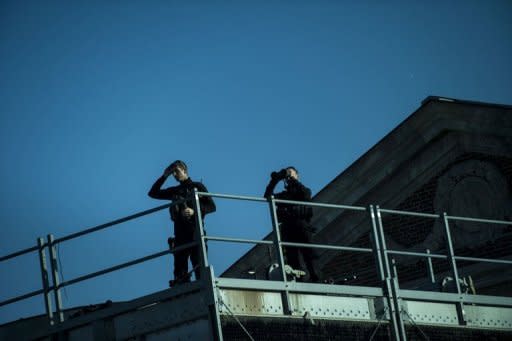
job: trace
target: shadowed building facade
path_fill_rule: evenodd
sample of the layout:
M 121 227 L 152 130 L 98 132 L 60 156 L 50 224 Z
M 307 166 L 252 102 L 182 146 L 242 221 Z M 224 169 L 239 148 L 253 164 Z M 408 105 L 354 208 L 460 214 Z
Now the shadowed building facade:
M 378 205 L 382 208 L 427 213 L 445 213 L 449 215 L 504 220 L 512 220 L 512 106 L 507 106 L 435 97 L 427 97 L 416 111 L 328 184 L 312 200 L 316 202 L 359 206 Z M 423 252 L 446 252 L 443 220 L 401 216 L 382 215 L 388 249 Z M 512 226 L 457 221 L 450 224 L 456 255 L 474 257 L 511 258 Z M 336 245 L 359 247 L 371 247 L 370 229 L 371 225 L 366 213 L 314 207 L 313 225 L 319 230 L 314 242 Z M 354 285 L 378 285 L 373 256 L 358 253 L 322 251 L 316 263 L 324 277 L 336 282 Z M 459 262 L 459 276 L 471 276 L 477 291 L 482 294 L 510 295 L 512 269 L 501 265 L 470 262 Z M 433 287 L 425 259 L 396 255 L 395 260 L 401 287 L 415 289 Z M 276 262 L 268 246 L 257 246 L 251 250 L 224 273 L 225 277 L 247 277 L 246 269 L 256 269 L 256 277 L 264 278 L 268 264 Z M 440 284 L 443 278 L 449 276 L 449 265 L 447 261 L 434 259 L 432 265 L 435 281 Z

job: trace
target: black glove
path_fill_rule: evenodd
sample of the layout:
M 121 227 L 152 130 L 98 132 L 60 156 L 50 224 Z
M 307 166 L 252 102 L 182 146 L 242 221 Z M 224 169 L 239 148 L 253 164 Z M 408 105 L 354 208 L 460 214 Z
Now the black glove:
M 286 169 L 281 169 L 279 172 L 275 172 L 275 171 L 271 173 L 271 179 L 275 181 L 279 181 L 286 178 L 287 173 Z

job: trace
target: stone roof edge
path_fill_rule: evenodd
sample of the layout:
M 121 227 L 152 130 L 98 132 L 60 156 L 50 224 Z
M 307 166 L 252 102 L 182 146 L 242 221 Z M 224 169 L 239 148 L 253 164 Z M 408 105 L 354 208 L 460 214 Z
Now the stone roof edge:
M 413 120 L 417 117 L 417 113 L 426 109 L 430 105 L 434 103 L 439 103 L 443 104 L 445 103 L 478 106 L 484 106 L 499 109 L 512 110 L 512 105 L 506 105 L 482 102 L 454 99 L 446 97 L 436 96 L 427 96 L 422 102 L 420 106 L 404 120 L 396 126 L 365 152 L 349 166 L 328 183 L 313 196 L 313 201 L 323 194 L 329 191 L 330 187 L 340 179 L 340 178 L 353 171 L 367 158 L 377 149 L 381 146 L 384 141 L 389 140 L 390 136 L 394 135 L 412 120 Z M 352 203 L 344 203 L 348 205 Z

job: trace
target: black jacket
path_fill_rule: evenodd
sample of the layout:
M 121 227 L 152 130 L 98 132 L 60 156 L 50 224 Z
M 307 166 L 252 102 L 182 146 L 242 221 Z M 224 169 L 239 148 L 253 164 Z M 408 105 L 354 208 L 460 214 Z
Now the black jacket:
M 279 180 L 275 179 L 272 179 L 266 188 L 264 196 L 268 198 L 272 195 L 277 199 L 297 201 L 311 201 L 311 190 L 307 187 L 297 180 L 292 179 L 288 180 L 284 191 L 274 194 L 272 194 Z M 292 220 L 298 219 L 310 222 L 313 215 L 313 212 L 311 206 L 306 206 L 294 204 L 277 203 L 277 213 L 279 221 L 286 222 Z
M 164 189 L 160 189 L 167 178 L 164 176 L 160 176 L 153 185 L 148 193 L 151 198 L 157 199 L 177 201 L 185 198 L 190 195 L 192 195 L 192 197 L 184 203 L 171 206 L 169 209 L 172 220 L 178 223 L 188 223 L 187 219 L 181 215 L 181 211 L 187 207 L 192 208 L 194 207 L 194 200 L 192 194 L 195 188 L 200 192 L 209 192 L 202 183 L 193 181 L 189 178 L 178 185 Z M 200 199 L 201 216 L 204 218 L 205 215 L 216 211 L 216 207 L 214 202 L 211 197 L 202 196 Z

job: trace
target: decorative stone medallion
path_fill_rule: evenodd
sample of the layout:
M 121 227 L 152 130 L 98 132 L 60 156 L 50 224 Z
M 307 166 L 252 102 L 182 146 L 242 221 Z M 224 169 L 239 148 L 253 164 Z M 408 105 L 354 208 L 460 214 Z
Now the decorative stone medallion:
M 438 180 L 434 206 L 436 213 L 446 212 L 449 216 L 457 216 L 501 220 L 509 216 L 510 204 L 511 199 L 507 180 L 504 174 L 491 162 L 476 160 L 468 160 L 456 164 L 449 168 Z M 473 248 L 488 241 L 492 242 L 503 233 L 503 225 L 480 223 L 456 220 L 450 220 L 449 224 L 452 237 L 455 247 L 466 247 Z M 437 249 L 441 247 L 440 243 L 444 240 L 444 228 L 442 219 L 436 222 L 432 235 L 427 238 L 425 244 L 431 243 L 430 248 Z

